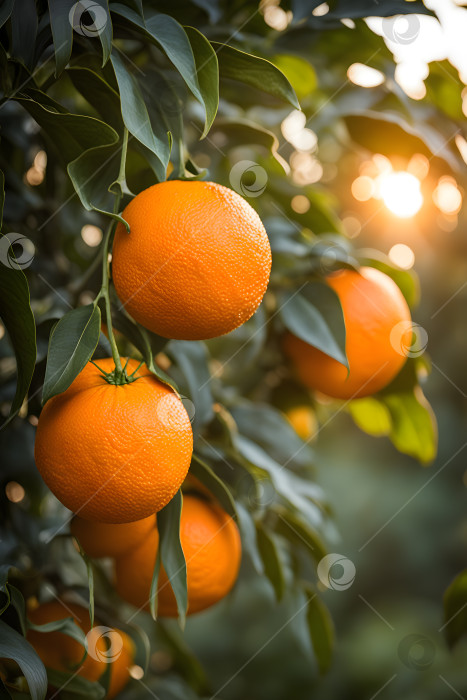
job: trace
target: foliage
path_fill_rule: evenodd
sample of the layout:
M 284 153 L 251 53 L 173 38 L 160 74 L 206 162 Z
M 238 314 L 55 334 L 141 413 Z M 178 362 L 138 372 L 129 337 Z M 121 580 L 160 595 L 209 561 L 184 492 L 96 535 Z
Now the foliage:
M 280 124 L 291 110 L 300 106 L 319 138 L 371 149 L 403 157 L 414 152 L 427 153 L 440 173 L 461 169 L 464 162 L 445 133 L 463 119 L 454 106 L 457 94 L 440 97 L 434 85 L 427 106 L 408 100 L 392 80 L 370 91 L 349 84 L 344 75 L 350 62 L 369 63 L 391 79 L 395 70 L 391 54 L 361 19 L 369 14 L 428 12 L 421 2 L 353 2 L 334 0 L 327 15 L 317 18 L 310 12 L 321 3 L 292 0 L 293 21 L 285 32 L 270 31 L 254 3 L 192 0 L 183 3 L 99 0 L 94 29 L 78 9 L 70 23 L 71 3 L 51 0 L 37 4 L 15 0 L 0 7 L 0 51 L 2 152 L 0 160 L 6 183 L 3 233 L 21 232 L 35 243 L 37 254 L 31 267 L 0 264 L 1 315 L 10 339 L 2 342 L 2 358 L 15 354 L 17 373 L 7 372 L 0 396 L 13 415 L 6 430 L 16 440 L 28 440 L 43 401 L 65 389 L 89 359 L 111 354 L 100 320 L 117 329 L 120 354 L 144 358 L 150 370 L 194 403 L 195 450 L 192 473 L 214 493 L 225 509 L 238 519 L 245 555 L 258 572 L 267 578 L 278 601 L 287 593 L 298 601 L 293 624 L 307 626 L 304 650 L 313 649 L 319 671 L 325 673 L 332 659 L 333 629 L 328 610 L 318 596 L 316 566 L 333 540 L 334 526 L 326 496 L 316 482 L 314 449 L 298 437 L 282 411 L 286 394 L 319 411 L 323 429 L 334 411 L 348 410 L 359 427 L 371 434 L 388 436 L 400 451 L 428 463 L 436 454 L 436 429 L 433 415 L 419 384 L 424 358 L 411 359 L 392 385 L 373 398 L 324 406 L 297 385 L 282 355 L 281 338 L 286 328 L 345 365 L 345 328 L 339 301 L 322 279 L 336 268 L 370 263 L 392 275 L 412 305 L 417 297 L 415 275 L 395 268 L 382 254 L 357 251 L 345 235 L 336 198 L 326 185 L 297 185 L 289 175 L 290 143 L 280 141 Z M 205 342 L 170 341 L 149 334 L 122 311 L 114 294 L 104 299 L 98 270 L 108 275 L 107 254 L 114 224 L 131 196 L 165 178 L 209 178 L 238 190 L 257 209 L 266 226 L 274 255 L 269 293 L 254 318 L 228 336 Z M 86 567 L 93 578 L 99 616 L 123 627 L 122 608 L 100 563 L 83 566 L 66 535 L 66 513 L 50 498 L 32 467 L 24 478 L 30 505 L 17 516 L 9 506 L 3 518 L 10 534 L 1 543 L 3 558 L 14 567 L 2 589 L 6 607 L 0 625 L 6 627 L 10 656 L 18 662 L 33 697 L 44 698 L 46 685 L 43 665 L 23 637 L 25 626 L 24 599 L 41 594 L 50 584 L 58 593 L 70 588 L 87 598 Z M 183 623 L 186 605 L 185 569 L 177 532 L 181 503 L 178 495 L 161 516 L 161 558 L 173 582 Z M 150 678 L 149 687 L 162 697 L 191 697 L 207 690 L 196 662 L 177 635 L 170 641 L 181 659 L 178 678 Z M 47 171 L 43 181 L 33 188 L 22 178 L 39 148 L 47 151 Z M 109 219 L 110 231 L 97 254 L 79 237 L 83 225 L 104 227 Z M 136 664 L 147 667 L 146 620 L 129 630 L 138 646 Z M 99 691 L 77 678 L 67 686 L 67 697 L 99 696 Z M 303 193 L 312 204 L 304 214 L 291 207 L 292 198 Z M 21 697 L 21 684 L 9 676 L 5 697 Z M 153 623 L 150 634 L 168 635 L 163 622 Z M 342 17 L 355 20 L 353 30 L 341 24 Z M 9 262 L 19 254 L 7 244 Z

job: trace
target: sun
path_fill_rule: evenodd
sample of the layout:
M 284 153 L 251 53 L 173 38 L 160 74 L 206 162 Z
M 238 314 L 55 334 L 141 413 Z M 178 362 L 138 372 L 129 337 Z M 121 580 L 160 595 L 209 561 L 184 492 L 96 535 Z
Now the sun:
M 377 179 L 377 187 L 381 198 L 388 209 L 395 215 L 400 218 L 408 218 L 413 216 L 421 209 L 423 202 L 423 197 L 420 186 L 420 180 L 411 173 L 403 171 L 382 173 Z

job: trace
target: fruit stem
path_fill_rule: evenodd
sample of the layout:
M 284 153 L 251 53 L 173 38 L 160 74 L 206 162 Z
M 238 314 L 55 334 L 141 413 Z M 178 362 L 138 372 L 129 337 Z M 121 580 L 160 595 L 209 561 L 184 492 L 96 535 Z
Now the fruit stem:
M 114 219 L 109 226 L 104 242 L 102 256 L 102 284 L 98 295 L 95 300 L 96 305 L 100 298 L 104 298 L 108 336 L 112 352 L 112 356 L 115 366 L 115 370 L 112 374 L 111 383 L 120 384 L 124 384 L 128 382 L 126 373 L 126 369 L 122 367 L 120 356 L 113 330 L 111 314 L 111 309 L 109 289 L 110 275 L 109 255 L 112 249 L 112 245 L 117 223 Z M 125 127 L 123 134 L 123 139 L 120 162 L 119 173 L 117 180 L 119 188 L 116 194 L 113 209 L 113 214 L 118 214 L 120 207 L 122 196 L 121 184 L 125 179 L 125 171 L 128 141 L 128 131 Z

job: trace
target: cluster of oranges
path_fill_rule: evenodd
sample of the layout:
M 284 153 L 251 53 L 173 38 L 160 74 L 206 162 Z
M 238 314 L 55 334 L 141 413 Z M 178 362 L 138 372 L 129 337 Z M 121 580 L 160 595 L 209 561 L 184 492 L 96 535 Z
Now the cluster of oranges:
M 115 586 L 122 598 L 140 609 L 148 607 L 150 586 L 159 543 L 156 514 L 171 500 L 186 479 L 194 445 L 190 420 L 178 395 L 132 359 L 117 382 L 112 358 L 88 364 L 65 392 L 50 399 L 39 416 L 34 457 L 43 478 L 60 501 L 75 513 L 70 530 L 90 557 L 112 557 L 115 561 Z M 123 213 L 131 232 L 118 225 L 113 246 L 112 278 L 125 311 L 149 330 L 168 338 L 191 340 L 206 339 L 228 333 L 249 319 L 258 307 L 266 291 L 271 267 L 271 253 L 266 232 L 255 210 L 237 193 L 214 183 L 171 181 L 152 186 L 134 198 Z M 339 398 L 365 396 L 382 388 L 398 373 L 405 359 L 391 344 L 390 333 L 394 324 L 410 320 L 409 309 L 398 287 L 384 274 L 368 267 L 358 272 L 346 270 L 329 277 L 328 282 L 340 298 L 346 325 L 346 347 L 350 371 L 323 353 L 288 333 L 283 345 L 304 385 Z M 227 595 L 236 580 L 242 552 L 237 525 L 203 489 L 184 496 L 181 517 L 181 542 L 187 564 L 188 614 L 203 610 Z M 30 632 L 30 640 L 49 667 L 61 669 L 79 661 L 74 639 L 50 654 L 40 633 Z M 158 611 L 161 616 L 177 616 L 176 600 L 163 568 L 158 582 Z M 59 605 L 45 604 L 32 613 L 38 622 L 65 616 Z M 94 680 L 100 677 L 103 669 L 89 657 L 80 669 L 83 676 Z M 112 679 L 108 698 L 128 679 L 128 670 Z M 84 631 L 89 631 L 89 619 L 82 609 L 72 615 Z M 132 654 L 130 640 L 125 646 L 129 660 Z

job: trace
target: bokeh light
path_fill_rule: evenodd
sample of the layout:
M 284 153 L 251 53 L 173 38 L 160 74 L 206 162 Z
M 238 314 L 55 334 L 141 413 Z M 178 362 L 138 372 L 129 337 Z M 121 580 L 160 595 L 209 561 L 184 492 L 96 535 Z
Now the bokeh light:
M 81 236 L 83 240 L 88 246 L 93 247 L 97 247 L 101 243 L 103 236 L 103 231 L 99 227 L 92 225 L 84 225 L 81 230 Z
M 415 256 L 413 251 L 410 247 L 405 244 L 400 243 L 392 246 L 388 254 L 388 256 L 392 263 L 393 263 L 402 269 L 407 270 L 412 268 L 414 264 L 415 260 Z
M 435 204 L 442 213 L 450 215 L 456 214 L 460 211 L 462 204 L 462 195 L 454 178 L 447 176 L 440 177 L 440 179 L 436 188 L 433 193 L 433 200 Z
M 352 194 L 356 200 L 361 201 L 368 201 L 374 195 L 375 191 L 375 183 L 373 179 L 367 175 L 363 175 L 358 177 L 352 182 L 351 189 Z
M 385 78 L 384 74 L 380 72 L 380 71 L 362 63 L 354 63 L 347 69 L 347 76 L 352 83 L 361 87 L 370 88 L 380 85 L 384 82 Z
M 15 481 L 11 481 L 6 484 L 5 488 L 5 492 L 8 500 L 13 503 L 19 503 L 24 499 L 25 495 L 25 491 L 22 485 Z

